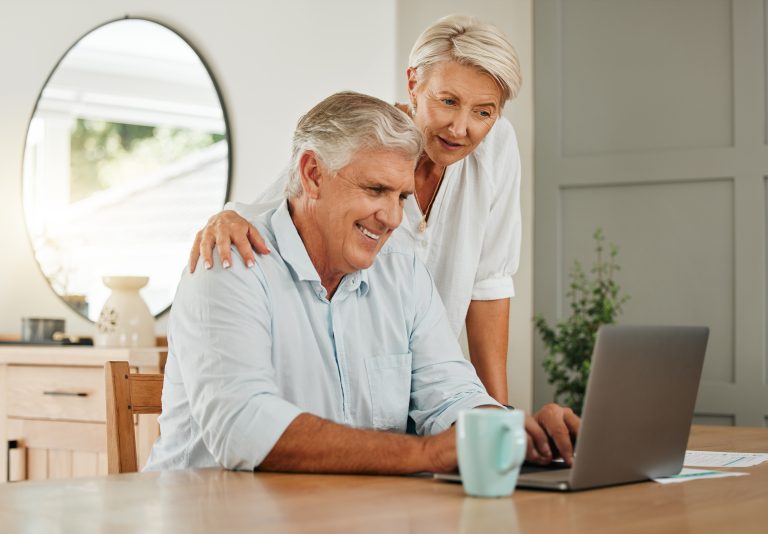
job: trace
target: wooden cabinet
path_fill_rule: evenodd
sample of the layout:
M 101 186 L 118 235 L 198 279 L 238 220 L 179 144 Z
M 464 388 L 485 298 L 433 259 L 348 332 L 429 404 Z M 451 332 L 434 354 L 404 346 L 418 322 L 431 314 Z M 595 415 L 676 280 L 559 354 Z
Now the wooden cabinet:
M 145 373 L 159 373 L 164 349 L 105 349 L 88 347 L 0 346 L 0 482 L 34 479 L 64 478 L 107 474 L 105 414 L 106 409 L 104 363 L 108 361 L 128 361 L 134 371 Z M 137 450 L 140 467 L 145 463 L 158 432 L 157 416 L 143 415 L 137 418 Z

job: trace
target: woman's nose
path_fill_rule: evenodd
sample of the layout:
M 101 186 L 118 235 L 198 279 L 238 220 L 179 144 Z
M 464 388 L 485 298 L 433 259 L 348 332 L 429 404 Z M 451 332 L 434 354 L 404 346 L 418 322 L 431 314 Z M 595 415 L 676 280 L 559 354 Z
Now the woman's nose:
M 456 138 L 462 138 L 467 135 L 468 119 L 468 115 L 465 111 L 460 111 L 454 114 L 453 119 L 449 127 L 449 133 Z

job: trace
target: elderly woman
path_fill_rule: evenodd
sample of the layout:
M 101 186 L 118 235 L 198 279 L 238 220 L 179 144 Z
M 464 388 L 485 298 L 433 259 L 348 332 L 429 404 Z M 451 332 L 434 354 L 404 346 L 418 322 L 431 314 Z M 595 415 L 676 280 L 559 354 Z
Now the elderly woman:
M 517 95 L 522 80 L 515 50 L 497 28 L 466 16 L 451 16 L 438 20 L 420 35 L 411 51 L 407 73 L 409 104 L 396 106 L 408 113 L 424 137 L 425 147 L 415 170 L 415 194 L 404 204 L 404 219 L 398 231 L 411 237 L 420 258 L 427 265 L 446 308 L 450 326 L 457 337 L 465 324 L 471 361 L 488 392 L 503 405 L 507 403 L 506 361 L 508 345 L 509 298 L 515 293 L 512 278 L 518 267 L 521 235 L 520 190 L 520 159 L 513 127 L 501 114 L 504 104 Z M 216 245 L 225 267 L 231 265 L 230 244 L 234 244 L 248 265 L 253 263 L 252 247 L 261 254 L 269 253 L 256 229 L 233 211 L 225 211 L 213 217 L 196 238 L 190 260 L 192 270 L 201 253 L 206 267 L 211 267 L 211 251 Z M 248 219 L 280 203 L 287 178 L 283 175 L 254 205 L 234 207 Z M 527 428 L 544 462 L 551 458 L 545 433 L 529 420 Z M 543 417 L 563 417 L 543 409 Z

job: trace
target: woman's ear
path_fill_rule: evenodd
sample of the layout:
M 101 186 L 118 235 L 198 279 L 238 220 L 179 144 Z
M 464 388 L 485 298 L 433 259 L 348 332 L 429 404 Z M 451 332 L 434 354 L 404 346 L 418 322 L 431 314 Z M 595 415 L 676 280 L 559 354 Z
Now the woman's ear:
M 316 154 L 312 150 L 307 150 L 302 153 L 299 162 L 299 171 L 303 192 L 310 199 L 317 200 L 320 195 L 319 191 L 323 176 L 321 164 Z
M 417 77 L 417 69 L 414 67 L 409 67 L 407 70 L 408 88 L 409 98 L 411 106 L 415 107 L 416 103 L 415 98 L 416 98 L 415 91 L 418 84 Z

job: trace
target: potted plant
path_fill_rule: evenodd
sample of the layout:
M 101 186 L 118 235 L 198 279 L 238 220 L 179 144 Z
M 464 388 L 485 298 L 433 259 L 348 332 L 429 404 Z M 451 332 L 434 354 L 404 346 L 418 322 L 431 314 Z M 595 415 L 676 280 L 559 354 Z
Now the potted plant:
M 579 262 L 575 261 L 570 271 L 570 285 L 566 294 L 570 302 L 571 315 L 552 328 L 540 313 L 534 319 L 536 328 L 549 353 L 543 363 L 549 383 L 555 386 L 555 400 L 573 409 L 577 414 L 581 413 L 597 330 L 601 325 L 614 323 L 629 297 L 623 294 L 613 277 L 619 268 L 616 262 L 618 247 L 609 243 L 607 256 L 605 252 L 605 240 L 602 230 L 598 228 L 594 233 L 596 259 L 588 276 Z

